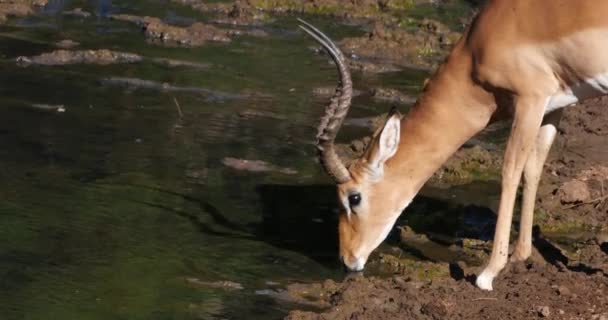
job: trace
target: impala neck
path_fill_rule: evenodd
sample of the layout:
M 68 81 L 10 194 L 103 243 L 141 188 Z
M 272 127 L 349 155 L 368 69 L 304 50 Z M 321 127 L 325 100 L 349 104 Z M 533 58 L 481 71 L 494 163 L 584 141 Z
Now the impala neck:
M 401 122 L 400 144 L 396 155 L 386 163 L 385 172 L 385 178 L 399 180 L 398 186 L 409 190 L 400 190 L 400 203 L 408 203 L 432 175 L 454 153 L 469 139 L 487 126 L 496 108 L 493 95 L 474 82 L 472 78 L 472 60 L 471 55 L 464 45 L 464 41 L 460 41 L 444 64 L 427 84 L 421 97 L 408 114 Z

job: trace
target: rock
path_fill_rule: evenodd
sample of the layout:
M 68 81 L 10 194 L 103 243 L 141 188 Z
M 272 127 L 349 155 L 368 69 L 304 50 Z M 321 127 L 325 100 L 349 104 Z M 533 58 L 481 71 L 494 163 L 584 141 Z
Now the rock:
M 551 312 L 550 313 L 550 308 L 547 306 L 538 306 L 536 310 L 539 316 L 546 318 L 550 316 Z
M 153 43 L 159 43 L 172 46 L 182 46 L 189 47 L 200 46 L 208 41 L 227 42 L 231 41 L 228 31 L 212 26 L 197 22 L 187 28 L 169 25 L 164 22 L 159 18 L 146 16 L 138 16 L 123 14 L 110 15 L 112 19 L 134 23 L 140 26 L 147 40 Z
M 87 18 L 91 16 L 91 13 L 83 10 L 82 8 L 74 8 L 76 9 L 65 11 L 63 13 L 64 15 L 82 18 Z
M 55 46 L 60 47 L 58 48 L 69 49 L 77 46 L 80 44 L 77 42 L 69 39 L 65 39 L 55 43 Z
M 32 104 L 32 108 L 39 110 L 46 111 L 48 111 L 60 113 L 64 113 L 66 110 L 65 106 L 63 105 L 58 105 L 38 104 Z
M 417 101 L 415 97 L 405 94 L 398 90 L 390 88 L 375 88 L 370 91 L 370 95 L 375 99 L 381 101 L 394 103 L 401 104 L 412 104 Z
M 562 204 L 571 204 L 580 203 L 586 201 L 590 199 L 590 192 L 588 187 L 586 183 L 582 181 L 574 179 L 563 184 L 558 190 L 558 195 Z
M 296 170 L 289 168 L 284 168 L 275 166 L 264 161 L 258 160 L 253 160 L 239 159 L 230 157 L 226 157 L 221 161 L 224 165 L 233 169 L 241 171 L 258 172 L 278 172 L 284 174 L 290 175 L 297 174 Z
M 563 286 L 559 286 L 557 290 L 560 296 L 566 296 L 571 294 L 571 292 L 567 287 Z
M 319 98 L 329 98 L 333 96 L 335 94 L 336 88 L 335 86 L 329 86 L 325 87 L 321 87 L 313 88 L 312 92 L 314 96 L 318 97 Z M 353 90 L 353 97 L 356 97 L 361 95 L 361 91 L 354 89 Z
M 447 319 L 448 314 L 448 310 L 445 304 L 441 301 L 434 301 L 423 305 L 421 309 L 421 313 L 429 316 L 433 319 L 436 320 Z
M 16 58 L 16 62 L 21 65 L 28 65 L 32 64 L 43 65 L 58 65 L 81 64 L 95 64 L 104 65 L 124 63 L 134 63 L 142 61 L 142 57 L 136 54 L 122 52 L 118 52 L 105 49 L 99 50 L 79 50 L 75 51 L 65 50 L 58 50 L 36 56 L 27 57 L 21 56 Z
M 240 283 L 229 281 L 203 281 L 197 278 L 187 277 L 185 279 L 187 283 L 200 287 L 206 287 L 210 288 L 223 289 L 228 291 L 239 290 L 245 289 Z

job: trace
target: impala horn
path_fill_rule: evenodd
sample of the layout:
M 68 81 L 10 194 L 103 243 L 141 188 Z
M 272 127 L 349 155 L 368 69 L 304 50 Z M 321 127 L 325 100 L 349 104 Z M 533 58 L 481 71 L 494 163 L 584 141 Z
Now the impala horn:
M 323 48 L 327 51 L 336 65 L 339 73 L 339 81 L 334 94 L 329 104 L 325 109 L 325 114 L 321 119 L 316 136 L 320 162 L 328 174 L 339 184 L 347 182 L 351 180 L 351 176 L 348 170 L 337 154 L 335 148 L 334 141 L 340 129 L 350 107 L 353 93 L 351 76 L 344 55 L 332 40 L 315 27 L 301 19 L 297 19 L 303 24 L 299 27 L 321 44 Z

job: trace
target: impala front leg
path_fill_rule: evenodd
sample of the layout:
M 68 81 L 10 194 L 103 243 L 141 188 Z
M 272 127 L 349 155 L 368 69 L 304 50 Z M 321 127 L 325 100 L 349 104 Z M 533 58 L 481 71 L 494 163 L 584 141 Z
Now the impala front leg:
M 492 290 L 492 282 L 494 278 L 504 267 L 508 259 L 509 237 L 516 194 L 524 166 L 531 152 L 535 145 L 535 141 L 543 118 L 547 99 L 536 96 L 520 96 L 515 98 L 515 112 L 512 127 L 505 154 L 502 172 L 502 190 L 492 251 L 488 265 L 478 277 L 476 283 L 479 288 L 486 290 Z

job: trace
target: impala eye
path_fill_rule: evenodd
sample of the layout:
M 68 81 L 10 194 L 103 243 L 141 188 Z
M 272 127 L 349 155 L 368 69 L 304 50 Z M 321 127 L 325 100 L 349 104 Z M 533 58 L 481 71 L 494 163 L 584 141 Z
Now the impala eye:
M 357 206 L 360 204 L 361 200 L 361 195 L 358 193 L 353 193 L 348 196 L 349 205 L 352 207 Z

